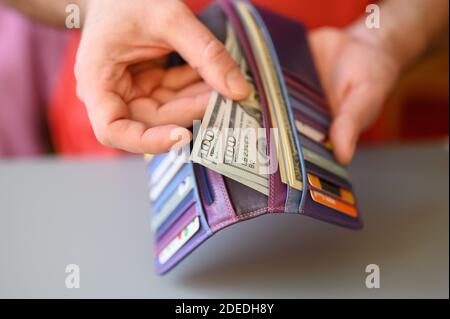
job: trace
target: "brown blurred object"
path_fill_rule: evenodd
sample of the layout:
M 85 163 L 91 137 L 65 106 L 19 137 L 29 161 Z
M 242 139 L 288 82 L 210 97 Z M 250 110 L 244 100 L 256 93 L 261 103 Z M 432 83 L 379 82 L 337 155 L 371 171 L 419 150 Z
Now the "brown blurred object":
M 448 30 L 439 39 L 434 47 L 429 51 L 403 75 L 386 104 L 382 114 L 378 120 L 363 136 L 362 140 L 366 142 L 426 140 L 433 139 L 444 139 L 448 137 L 449 125 L 448 119 L 449 115 L 449 53 Z

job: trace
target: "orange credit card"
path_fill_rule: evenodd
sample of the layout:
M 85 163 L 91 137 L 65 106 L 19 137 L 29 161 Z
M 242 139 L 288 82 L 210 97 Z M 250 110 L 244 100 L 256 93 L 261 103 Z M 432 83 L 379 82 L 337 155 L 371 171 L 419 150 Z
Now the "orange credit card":
M 353 194 L 350 190 L 343 188 L 339 186 L 320 177 L 307 173 L 308 179 L 310 185 L 318 189 L 332 194 L 338 197 L 342 200 L 352 205 L 356 204 L 355 203 L 355 198 Z
M 310 190 L 310 193 L 313 200 L 318 203 L 333 209 L 349 216 L 355 218 L 358 216 L 358 212 L 356 208 L 353 206 L 323 193 L 319 192 L 315 190 Z

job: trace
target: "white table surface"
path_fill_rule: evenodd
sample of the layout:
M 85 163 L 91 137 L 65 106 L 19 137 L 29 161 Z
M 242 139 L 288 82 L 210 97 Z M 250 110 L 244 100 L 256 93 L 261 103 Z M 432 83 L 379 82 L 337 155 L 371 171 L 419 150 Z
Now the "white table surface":
M 109 297 L 242 298 L 280 298 L 334 298 L 449 297 L 449 165 L 448 146 L 436 143 L 360 149 L 351 167 L 351 173 L 365 224 L 363 231 L 352 231 L 302 216 L 288 215 L 263 216 L 231 227 L 216 234 L 166 276 L 158 277 L 153 271 L 152 244 L 147 199 L 146 176 L 141 158 L 75 160 L 48 158 L 36 160 L 0 161 L 0 298 L 73 298 Z M 381 272 L 381 288 L 368 290 L 365 285 L 365 266 L 373 263 L 379 265 Z M 65 266 L 74 263 L 80 266 L 81 288 L 67 290 Z

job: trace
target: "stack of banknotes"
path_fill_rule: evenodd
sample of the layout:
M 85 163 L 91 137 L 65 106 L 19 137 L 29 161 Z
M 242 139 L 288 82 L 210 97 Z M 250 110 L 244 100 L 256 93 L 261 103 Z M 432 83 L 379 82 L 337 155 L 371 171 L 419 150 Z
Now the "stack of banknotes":
M 197 246 L 215 232 L 233 223 L 265 213 L 282 212 L 302 214 L 351 228 L 358 228 L 362 226 L 346 168 L 337 162 L 333 155 L 333 147 L 328 137 L 330 113 L 313 65 L 303 28 L 297 23 L 262 9 L 257 9 L 246 1 L 218 0 L 221 5 L 214 9 L 218 17 L 225 17 L 222 38 L 226 48 L 250 83 L 251 93 L 245 100 L 237 101 L 231 100 L 217 92 L 211 94 L 204 117 L 199 126 L 193 126 L 193 145 L 156 156 L 148 155 L 149 195 L 152 214 L 152 229 L 155 235 L 156 266 L 159 273 L 166 272 Z M 291 47 L 285 43 L 283 36 L 290 37 L 298 34 L 300 43 Z

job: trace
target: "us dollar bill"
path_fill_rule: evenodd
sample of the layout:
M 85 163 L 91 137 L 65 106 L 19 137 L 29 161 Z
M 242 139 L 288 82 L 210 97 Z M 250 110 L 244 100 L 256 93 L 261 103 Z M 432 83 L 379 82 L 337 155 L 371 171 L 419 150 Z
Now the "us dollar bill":
M 270 38 L 257 12 L 245 1 L 234 1 L 235 5 L 250 41 L 250 44 L 255 55 L 255 59 L 268 99 L 268 107 L 271 117 L 273 126 L 277 128 L 280 134 L 276 140 L 277 148 L 277 153 L 280 159 L 279 164 L 281 181 L 296 189 L 301 191 L 303 188 L 303 178 L 300 159 L 300 150 L 297 148 L 294 129 L 291 125 L 287 102 L 287 98 L 281 84 L 280 73 L 277 69 L 276 54 L 273 49 Z
M 267 152 L 266 137 L 259 98 L 246 61 L 241 50 L 234 30 L 228 24 L 227 29 L 227 37 L 225 45 L 230 54 L 239 66 L 251 85 L 251 93 L 247 99 L 242 101 L 234 101 L 223 96 L 217 92 L 213 92 L 208 103 L 204 117 L 198 133 L 195 139 L 191 157 L 191 160 L 267 195 L 268 191 L 268 180 L 269 160 Z

